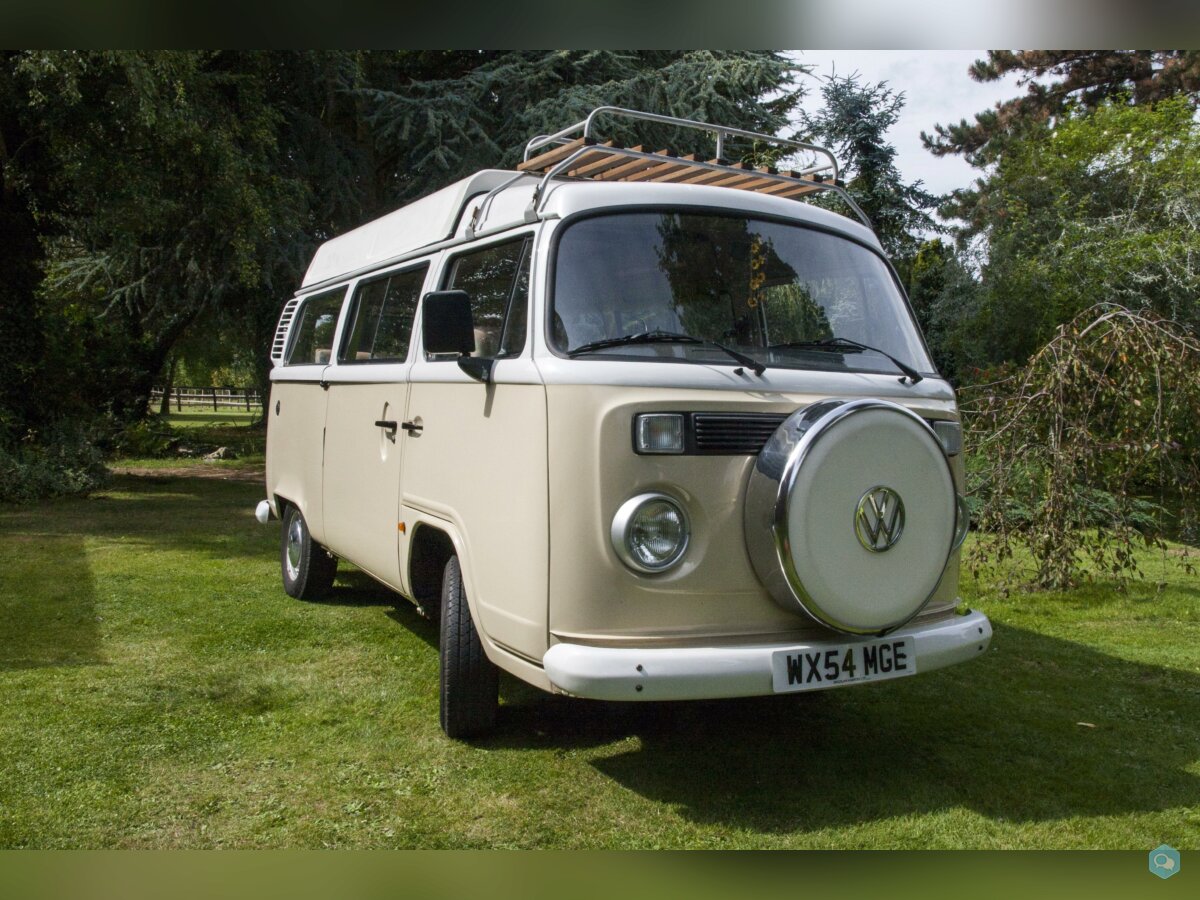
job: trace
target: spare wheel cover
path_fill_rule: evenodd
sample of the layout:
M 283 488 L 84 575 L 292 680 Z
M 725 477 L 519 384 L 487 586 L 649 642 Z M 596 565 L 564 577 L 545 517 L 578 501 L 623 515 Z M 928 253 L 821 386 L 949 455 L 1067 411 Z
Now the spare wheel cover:
M 954 546 L 958 505 L 952 471 L 937 436 L 923 419 L 900 405 L 885 400 L 867 399 L 850 401 L 827 400 L 797 411 L 780 426 L 759 455 L 748 486 L 745 510 L 746 546 L 757 574 L 774 599 L 786 609 L 805 613 L 828 627 L 851 634 L 881 634 L 905 624 L 925 606 L 941 580 Z

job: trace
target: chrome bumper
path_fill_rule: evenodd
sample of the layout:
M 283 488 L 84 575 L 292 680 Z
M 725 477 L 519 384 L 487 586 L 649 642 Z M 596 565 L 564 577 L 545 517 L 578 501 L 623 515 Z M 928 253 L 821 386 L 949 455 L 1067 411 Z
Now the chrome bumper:
M 648 648 L 601 647 L 564 643 L 553 645 L 543 657 L 544 669 L 555 689 L 570 695 L 592 699 L 642 701 L 708 699 L 772 694 L 772 653 L 781 650 L 814 650 L 857 642 L 859 638 L 839 634 L 826 640 L 803 643 L 775 643 L 740 646 Z M 913 637 L 915 644 L 916 670 L 918 674 L 962 662 L 984 654 L 992 636 L 991 622 L 982 613 L 974 612 L 934 623 L 905 627 L 887 635 L 891 638 Z

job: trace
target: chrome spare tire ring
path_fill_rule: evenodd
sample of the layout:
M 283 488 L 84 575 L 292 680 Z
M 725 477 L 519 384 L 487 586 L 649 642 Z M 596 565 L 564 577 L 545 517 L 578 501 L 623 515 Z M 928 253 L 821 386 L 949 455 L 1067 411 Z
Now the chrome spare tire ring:
M 758 456 L 748 483 L 744 515 L 746 545 L 752 565 L 771 597 L 786 610 L 802 613 L 824 626 L 852 635 L 882 634 L 905 625 L 929 602 L 963 536 L 963 507 L 956 489 L 952 467 L 933 429 L 921 417 L 897 403 L 878 399 L 823 400 L 795 412 L 778 428 Z

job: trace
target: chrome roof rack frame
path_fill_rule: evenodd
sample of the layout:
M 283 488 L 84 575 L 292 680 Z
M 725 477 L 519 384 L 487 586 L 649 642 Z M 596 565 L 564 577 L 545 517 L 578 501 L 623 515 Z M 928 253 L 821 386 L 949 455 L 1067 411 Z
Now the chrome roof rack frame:
M 495 196 L 524 176 L 541 176 L 524 217 L 527 222 L 539 220 L 549 185 L 556 177 L 589 180 L 688 183 L 735 188 L 793 199 L 818 190 L 836 193 L 868 228 L 874 229 L 868 217 L 843 187 L 835 155 L 825 147 L 732 127 L 612 106 L 603 106 L 593 109 L 585 119 L 553 134 L 536 136 L 527 143 L 516 175 L 491 191 L 477 207 L 467 229 L 467 237 L 472 237 Z M 602 116 L 640 120 L 707 133 L 715 137 L 715 157 L 708 161 L 697 159 L 693 155 L 682 157 L 666 149 L 655 152 L 617 146 L 612 141 L 598 142 L 595 121 Z M 739 137 L 773 144 L 811 154 L 814 163 L 798 171 L 781 172 L 770 166 L 754 167 L 741 163 L 731 163 L 723 158 L 727 138 Z M 536 151 L 549 147 L 553 148 L 534 156 Z

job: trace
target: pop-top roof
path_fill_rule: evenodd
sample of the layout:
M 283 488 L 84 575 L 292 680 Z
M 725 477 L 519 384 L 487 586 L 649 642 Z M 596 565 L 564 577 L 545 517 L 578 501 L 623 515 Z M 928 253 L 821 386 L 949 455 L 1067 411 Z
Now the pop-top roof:
M 491 191 L 512 178 L 513 172 L 500 170 L 484 170 L 324 243 L 317 249 L 301 285 L 307 287 L 364 267 L 400 256 L 427 245 L 452 237 L 465 203 L 473 196 Z

